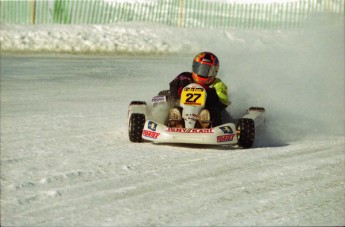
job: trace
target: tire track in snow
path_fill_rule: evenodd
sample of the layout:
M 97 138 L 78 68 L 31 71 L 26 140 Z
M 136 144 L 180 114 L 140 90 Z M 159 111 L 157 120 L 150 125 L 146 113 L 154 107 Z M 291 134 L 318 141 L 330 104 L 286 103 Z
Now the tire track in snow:
M 331 164 L 337 167 L 341 161 L 342 153 L 337 150 L 333 151 L 339 158 L 330 157 L 324 160 L 322 164 L 315 167 L 319 160 L 325 156 L 323 148 L 328 147 L 332 151 L 328 144 L 317 144 L 320 150 L 309 151 L 309 145 L 297 145 L 286 146 L 285 151 L 273 149 L 277 154 L 273 155 L 266 152 L 261 156 L 268 156 L 253 164 L 256 160 L 250 158 L 250 152 L 260 152 L 261 148 L 250 150 L 243 150 L 232 152 L 222 152 L 225 162 L 219 163 L 219 153 L 206 151 L 199 158 L 195 158 L 195 154 L 179 157 L 171 162 L 167 161 L 163 162 L 156 168 L 150 163 L 137 170 L 141 166 L 132 166 L 126 170 L 130 173 L 120 177 L 109 178 L 80 183 L 73 186 L 59 188 L 62 196 L 66 196 L 63 201 L 58 201 L 48 206 L 44 206 L 39 209 L 24 212 L 20 215 L 29 216 L 44 212 L 44 217 L 49 217 L 52 223 L 60 223 L 62 219 L 54 217 L 54 210 L 67 209 L 73 204 L 79 204 L 77 213 L 82 214 L 119 206 L 124 209 L 116 209 L 120 214 L 135 215 L 131 212 L 144 212 L 147 205 L 160 214 L 153 219 L 149 213 L 138 220 L 138 224 L 171 223 L 173 218 L 179 217 L 180 221 L 175 224 L 188 224 L 188 220 L 194 220 L 187 213 L 192 210 L 191 216 L 200 217 L 205 217 L 205 220 L 217 222 L 214 215 L 206 212 L 212 208 L 218 211 L 218 207 L 224 207 L 223 203 L 228 203 L 230 208 L 227 212 L 219 210 L 220 214 L 228 216 L 234 220 L 241 220 L 244 215 L 249 214 L 258 219 L 258 223 L 261 223 L 259 217 L 280 206 L 279 201 L 283 199 L 281 195 L 286 195 L 285 201 L 290 200 L 294 201 L 295 196 L 303 198 L 303 193 L 316 194 L 320 184 L 312 188 L 320 175 L 316 174 L 310 179 L 303 177 L 307 172 L 315 171 L 316 167 L 323 169 L 328 166 L 330 172 L 334 171 Z M 338 188 L 332 192 L 339 192 L 340 186 L 324 179 L 322 185 L 326 190 L 330 187 Z M 293 163 L 292 159 L 298 159 L 300 156 L 305 164 L 298 168 Z M 238 159 L 248 157 L 245 163 L 236 164 Z M 184 204 L 184 200 L 197 199 L 195 203 Z M 174 210 L 178 203 L 183 204 L 179 211 Z M 238 177 L 239 173 L 245 175 L 247 180 Z M 284 220 L 276 219 L 276 224 L 284 223 Z M 85 195 L 80 195 L 84 188 L 88 189 Z M 118 224 L 126 224 L 132 220 L 128 219 Z M 70 217 L 63 217 L 73 221 L 73 211 Z M 261 197 L 270 199 L 268 200 L 256 200 Z M 176 195 L 173 201 L 168 195 Z M 230 207 L 246 207 L 239 210 Z M 145 205 L 137 205 L 133 207 L 131 204 L 147 204 Z M 180 175 L 171 175 L 181 171 Z M 204 206 L 211 203 L 215 205 Z M 286 220 L 286 224 L 292 220 Z M 244 206 L 245 201 L 249 204 Z M 208 166 L 209 170 L 203 167 Z M 210 162 L 215 164 L 210 166 Z

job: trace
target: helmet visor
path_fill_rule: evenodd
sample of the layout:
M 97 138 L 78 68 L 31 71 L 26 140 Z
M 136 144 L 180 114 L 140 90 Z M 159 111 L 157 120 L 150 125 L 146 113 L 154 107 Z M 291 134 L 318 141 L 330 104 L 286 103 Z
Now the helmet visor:
M 193 72 L 200 76 L 200 77 L 207 78 L 214 75 L 212 74 L 214 73 L 210 73 L 214 70 L 210 69 L 213 67 L 211 65 L 203 64 L 202 64 L 198 62 L 194 62 L 193 67 Z

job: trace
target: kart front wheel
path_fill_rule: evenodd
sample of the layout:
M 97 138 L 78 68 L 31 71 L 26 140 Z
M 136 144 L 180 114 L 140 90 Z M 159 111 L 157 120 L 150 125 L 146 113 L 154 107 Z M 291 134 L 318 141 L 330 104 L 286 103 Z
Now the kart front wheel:
M 252 119 L 242 118 L 238 120 L 237 127 L 237 131 L 238 145 L 243 148 L 249 148 L 253 146 L 255 135 L 255 125 L 253 120 Z
M 134 113 L 132 114 L 131 115 L 129 121 L 128 130 L 129 128 L 129 140 L 132 142 L 143 142 L 142 136 L 142 132 L 144 127 L 145 121 L 145 116 L 144 114 Z

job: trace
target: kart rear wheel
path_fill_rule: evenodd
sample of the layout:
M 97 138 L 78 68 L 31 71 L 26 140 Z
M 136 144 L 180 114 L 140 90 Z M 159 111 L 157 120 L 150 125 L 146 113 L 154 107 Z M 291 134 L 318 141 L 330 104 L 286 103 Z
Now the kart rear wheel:
M 170 96 L 170 90 L 163 90 L 159 92 L 158 95 L 163 96 Z
M 128 125 L 129 133 L 129 140 L 132 142 L 139 142 L 137 143 L 143 142 L 142 136 L 142 132 L 144 127 L 145 121 L 145 116 L 144 114 L 134 113 L 132 114 L 131 115 L 129 121 L 129 127 Z
M 253 146 L 255 135 L 255 125 L 253 120 L 251 119 L 241 118 L 240 120 L 239 118 L 237 125 L 237 129 L 238 145 L 243 148 L 249 148 Z

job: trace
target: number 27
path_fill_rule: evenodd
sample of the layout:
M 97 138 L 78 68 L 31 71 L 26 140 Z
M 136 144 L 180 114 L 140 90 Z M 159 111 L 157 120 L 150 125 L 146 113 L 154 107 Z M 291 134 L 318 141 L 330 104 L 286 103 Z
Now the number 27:
M 201 94 L 194 94 L 190 93 L 186 95 L 187 97 L 186 102 L 191 102 L 195 103 L 201 96 Z

